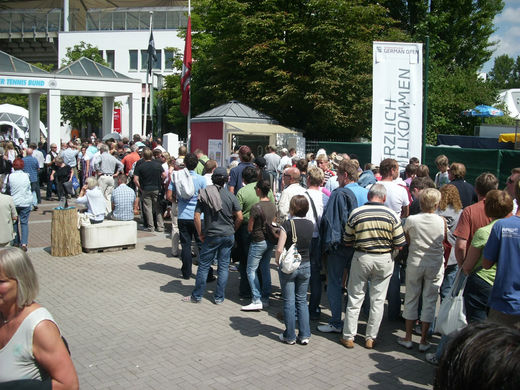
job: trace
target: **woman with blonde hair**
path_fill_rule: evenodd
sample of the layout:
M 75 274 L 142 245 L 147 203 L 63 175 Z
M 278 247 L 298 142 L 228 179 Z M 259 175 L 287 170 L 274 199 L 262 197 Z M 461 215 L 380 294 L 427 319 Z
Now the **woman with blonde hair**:
M 78 389 L 79 385 L 76 371 L 65 344 L 62 339 L 58 326 L 50 313 L 34 301 L 38 293 L 38 282 L 36 273 L 30 260 L 26 253 L 17 248 L 1 248 L 0 254 L 0 388 L 22 388 L 26 385 L 36 385 L 41 381 L 41 388 L 64 389 Z
M 424 352 L 428 350 L 430 346 L 426 339 L 430 326 L 434 319 L 439 290 L 444 275 L 443 256 L 444 252 L 443 243 L 446 236 L 447 228 L 444 218 L 435 213 L 441 199 L 441 193 L 437 189 L 427 188 L 419 194 L 421 213 L 410 216 L 405 220 L 404 231 L 409 247 L 409 252 L 407 260 L 406 279 L 406 290 L 403 316 L 406 321 L 406 334 L 404 339 L 398 338 L 397 343 L 408 349 L 413 348 L 412 337 L 413 325 L 418 318 L 419 299 L 422 298 L 422 306 L 420 319 L 422 323 L 421 336 L 419 351 Z

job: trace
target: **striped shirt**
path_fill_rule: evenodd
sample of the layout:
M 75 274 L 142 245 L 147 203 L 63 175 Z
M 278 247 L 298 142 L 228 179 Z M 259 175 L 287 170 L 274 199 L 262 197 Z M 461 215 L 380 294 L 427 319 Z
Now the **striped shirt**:
M 373 202 L 369 202 L 364 205 L 353 210 L 345 227 L 344 242 L 348 245 L 353 245 L 356 250 L 372 253 L 388 253 L 395 247 L 401 246 L 405 244 L 405 238 L 400 219 L 396 213 L 389 208 L 380 203 Z

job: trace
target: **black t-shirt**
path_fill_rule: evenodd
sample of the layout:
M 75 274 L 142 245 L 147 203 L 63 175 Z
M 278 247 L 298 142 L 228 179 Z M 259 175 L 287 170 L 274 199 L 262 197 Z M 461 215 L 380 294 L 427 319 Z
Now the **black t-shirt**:
M 152 191 L 159 190 L 161 186 L 162 180 L 162 174 L 163 170 L 162 166 L 159 161 L 153 160 L 144 161 L 136 165 L 134 172 L 134 176 L 138 176 L 140 185 L 142 190 L 148 191 Z
M 298 251 L 302 257 L 302 262 L 310 261 L 309 252 L 309 248 L 311 243 L 314 227 L 313 223 L 309 220 L 302 218 L 293 218 L 294 223 L 296 232 L 297 242 L 296 244 Z M 282 228 L 286 231 L 287 235 L 285 246 L 286 249 L 289 249 L 293 242 L 292 239 L 292 232 L 290 220 L 286 220 L 282 225 Z
M 52 167 L 55 172 L 54 177 L 57 182 L 62 183 L 69 181 L 71 169 L 71 167 L 65 164 L 63 167 L 59 167 L 53 164 L 53 167 Z
M 12 165 L 10 160 L 7 160 L 0 156 L 0 174 L 10 174 L 12 170 Z
M 250 218 L 254 219 L 253 229 L 251 235 L 251 240 L 254 242 L 260 242 L 266 240 L 264 228 L 264 221 L 259 212 L 258 207 L 261 207 L 266 220 L 269 224 L 273 220 L 276 214 L 276 207 L 273 202 L 269 201 L 261 201 L 254 205 L 253 205 L 250 211 Z

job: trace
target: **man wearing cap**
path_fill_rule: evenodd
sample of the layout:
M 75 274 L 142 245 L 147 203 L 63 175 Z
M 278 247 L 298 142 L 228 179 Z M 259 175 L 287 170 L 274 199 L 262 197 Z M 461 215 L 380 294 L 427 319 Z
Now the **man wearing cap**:
M 60 151 L 61 156 L 63 159 L 65 164 L 71 167 L 74 175 L 79 183 L 79 179 L 77 167 L 77 158 L 79 151 L 76 146 L 73 142 L 63 143 L 64 149 Z
M 234 243 L 234 234 L 242 222 L 243 217 L 240 205 L 234 195 L 222 187 L 228 182 L 227 170 L 221 166 L 214 170 L 212 177 L 213 185 L 201 189 L 194 215 L 194 224 L 199 238 L 202 243 L 195 287 L 191 295 L 183 298 L 184 302 L 200 303 L 204 293 L 209 270 L 214 258 L 218 260 L 218 273 L 217 284 L 214 295 L 214 304 L 223 304 L 225 297 L 225 289 L 228 277 L 231 250 Z M 204 214 L 204 224 L 201 220 L 201 214 Z
M 235 195 L 237 194 L 239 189 L 243 187 L 242 173 L 244 169 L 248 166 L 253 166 L 252 162 L 252 152 L 249 146 L 244 145 L 240 147 L 239 152 L 240 163 L 235 168 L 231 169 L 229 181 L 228 186 L 229 191 Z

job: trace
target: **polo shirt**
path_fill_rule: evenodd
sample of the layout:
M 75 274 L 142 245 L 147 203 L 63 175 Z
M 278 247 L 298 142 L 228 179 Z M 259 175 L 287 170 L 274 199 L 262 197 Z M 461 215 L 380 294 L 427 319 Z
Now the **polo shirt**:
M 234 223 L 234 213 L 242 210 L 236 197 L 226 188 L 215 186 L 219 189 L 219 193 L 222 203 L 222 210 L 218 212 L 212 212 L 211 208 L 205 203 L 199 200 L 197 202 L 195 212 L 203 214 L 205 216 L 202 229 L 205 235 L 209 237 L 211 236 L 222 237 L 231 236 L 235 234 Z M 202 176 L 198 175 L 200 177 L 205 181 Z
M 345 244 L 354 246 L 356 250 L 372 253 L 389 253 L 394 247 L 398 247 L 405 244 L 405 238 L 399 215 L 394 211 L 380 203 L 374 202 L 367 202 L 366 204 L 353 210 L 345 227 L 345 233 L 343 240 Z
M 29 175 L 30 181 L 31 183 L 38 182 L 39 180 L 38 175 L 39 165 L 38 161 L 35 157 L 31 156 L 27 156 L 23 158 L 24 164 L 24 166 L 23 171 L 27 173 Z
M 228 184 L 228 186 L 234 187 L 234 194 L 236 195 L 240 189 L 244 186 L 243 185 L 242 173 L 245 168 L 249 166 L 253 166 L 254 168 L 254 164 L 250 162 L 240 162 L 237 167 L 233 168 L 230 172 L 230 176 Z
M 489 303 L 490 307 L 505 314 L 520 315 L 520 238 L 520 216 L 511 216 L 497 221 L 493 227 L 483 252 L 483 257 L 497 264 L 497 267 L 495 279 Z
M 190 173 L 192 177 L 195 191 L 193 196 L 189 200 L 181 198 L 177 198 L 178 206 L 178 219 L 183 220 L 194 220 L 194 215 L 197 204 L 200 189 L 205 188 L 206 186 L 206 181 L 204 177 L 200 175 L 196 174 L 194 170 L 191 170 Z M 169 185 L 168 189 L 175 193 L 175 184 L 172 180 Z M 201 218 L 202 220 L 204 216 L 202 214 Z
M 68 165 L 72 168 L 76 167 L 77 166 L 77 162 L 76 158 L 79 152 L 79 151 L 75 149 L 68 148 L 61 151 L 61 156 L 63 159 L 66 165 Z
M 469 183 L 462 179 L 455 179 L 449 183 L 453 185 L 458 189 L 461 202 L 464 208 L 465 208 L 477 202 L 478 198 L 473 186 Z
M 357 202 L 358 206 L 359 207 L 363 205 L 368 202 L 368 193 L 369 191 L 365 188 L 360 186 L 357 182 L 353 182 L 346 185 L 347 186 L 344 187 L 349 189 L 353 192 L 356 197 Z
M 482 200 L 464 209 L 463 210 L 453 234 L 457 237 L 468 241 L 466 248 L 469 249 L 469 245 L 471 242 L 476 231 L 480 228 L 487 225 L 491 222 L 491 218 L 486 216 L 485 211 L 484 200 Z

